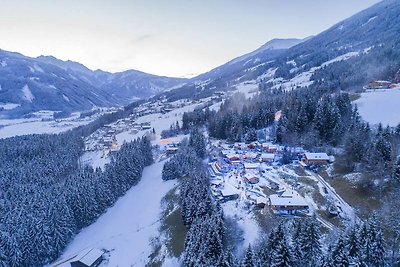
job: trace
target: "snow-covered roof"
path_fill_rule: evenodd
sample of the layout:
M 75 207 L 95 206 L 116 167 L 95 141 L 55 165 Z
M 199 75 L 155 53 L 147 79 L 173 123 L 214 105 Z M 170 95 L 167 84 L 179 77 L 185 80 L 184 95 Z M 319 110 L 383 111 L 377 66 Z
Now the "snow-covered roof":
M 262 196 L 260 196 L 256 198 L 256 203 L 259 204 L 266 204 L 267 202 L 267 198 Z
M 90 266 L 98 259 L 103 255 L 103 251 L 99 249 L 95 248 L 90 248 L 92 249 L 87 249 L 83 251 L 79 254 L 76 257 L 74 261 L 78 261 L 88 266 Z
M 245 155 L 246 157 L 251 158 L 256 158 L 257 157 L 257 153 L 251 152 L 247 152 Z
M 258 163 L 244 163 L 245 170 L 246 169 L 255 169 L 259 168 L 260 164 Z
M 275 158 L 275 154 L 271 153 L 262 153 L 261 156 L 262 159 L 273 159 Z
M 325 153 L 305 153 L 305 155 L 306 159 L 311 160 L 325 160 L 329 161 L 330 159 L 330 157 Z
M 282 197 L 276 194 L 275 194 L 269 196 L 270 202 L 272 206 L 308 206 L 308 205 L 304 198 L 299 195 L 298 193 L 294 193 L 291 197 Z
M 228 183 L 225 183 L 225 185 L 223 189 L 221 189 L 221 192 L 222 196 L 227 197 L 225 196 L 230 196 L 239 194 L 241 192 L 238 189 Z

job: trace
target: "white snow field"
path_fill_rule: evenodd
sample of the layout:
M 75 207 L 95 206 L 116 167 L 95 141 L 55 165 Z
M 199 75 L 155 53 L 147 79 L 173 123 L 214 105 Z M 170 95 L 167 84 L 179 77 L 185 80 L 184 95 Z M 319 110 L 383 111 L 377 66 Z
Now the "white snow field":
M 0 134 L 0 138 L 6 138 L 16 136 L 26 135 L 30 134 L 59 133 L 69 130 L 76 127 L 90 123 L 94 119 L 88 120 L 63 120 L 58 122 L 54 121 L 41 121 L 41 119 L 34 118 L 36 119 L 17 119 L 13 120 L 5 119 L 0 119 Z
M 151 239 L 159 235 L 161 204 L 160 202 L 166 193 L 176 185 L 177 181 L 163 181 L 161 178 L 162 168 L 165 161 L 155 163 L 144 169 L 141 180 L 137 185 L 133 187 L 92 224 L 79 232 L 65 250 L 60 260 L 68 258 L 87 248 L 92 248 L 105 249 L 110 251 L 109 261 L 107 266 L 144 266 L 148 261 L 148 256 L 152 253 Z M 58 265 L 58 267 L 70 267 L 69 263 L 64 263 L 64 265 Z
M 362 93 L 360 98 L 353 103 L 357 104 L 359 112 L 362 118 L 369 123 L 374 124 L 382 123 L 383 126 L 389 125 L 390 126 L 395 126 L 400 123 L 400 89 L 390 89 L 386 90 L 378 90 L 370 92 Z

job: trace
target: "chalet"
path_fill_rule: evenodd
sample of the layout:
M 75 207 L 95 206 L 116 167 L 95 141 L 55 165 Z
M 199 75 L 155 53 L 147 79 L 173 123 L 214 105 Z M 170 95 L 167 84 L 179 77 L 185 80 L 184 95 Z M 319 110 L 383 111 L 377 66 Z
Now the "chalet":
M 271 153 L 262 153 L 260 159 L 260 161 L 265 162 L 273 162 L 275 158 L 275 154 Z
M 244 143 L 235 143 L 234 148 L 239 149 L 245 149 L 246 148 L 246 144 Z
M 257 147 L 259 145 L 255 142 L 251 142 L 253 143 L 248 144 L 248 148 L 251 149 L 253 149 Z
M 268 199 L 267 198 L 262 196 L 258 196 L 256 199 L 255 203 L 258 208 L 264 208 L 268 202 Z
M 247 183 L 253 184 L 257 184 L 259 181 L 259 177 L 253 172 L 249 172 L 245 174 L 244 178 Z
M 260 165 L 259 163 L 244 163 L 244 167 L 246 171 L 251 170 L 255 170 L 259 169 Z
M 224 166 L 223 167 L 221 163 L 217 162 L 212 162 L 214 163 L 209 163 L 210 169 L 210 174 L 218 176 L 224 175 L 222 174 L 227 171 L 225 167 Z
M 373 81 L 368 84 L 368 88 L 371 89 L 389 89 L 391 84 L 393 84 L 389 81 L 382 81 L 376 80 L 378 81 Z
M 243 163 L 239 160 L 231 160 L 230 163 L 232 165 L 240 165 Z
M 178 151 L 178 147 L 171 146 L 167 146 L 166 149 L 167 154 L 174 154 Z
M 237 154 L 227 154 L 226 157 L 228 160 L 232 162 L 232 161 L 236 161 L 240 159 L 239 155 Z
M 71 267 L 95 267 L 99 266 L 103 259 L 103 251 L 95 248 L 91 248 L 93 249 L 87 249 L 82 252 L 75 257 L 73 259 L 70 263 L 71 263 Z
M 247 151 L 249 152 L 247 152 L 244 154 L 244 158 L 247 159 L 253 160 L 257 158 L 257 153 L 251 152 Z
M 306 165 L 310 166 L 311 165 L 318 165 L 318 166 L 322 165 L 326 165 L 330 161 L 330 157 L 325 153 L 306 153 L 305 152 L 303 161 Z
M 282 215 L 289 214 L 295 214 L 299 212 L 308 212 L 309 207 L 307 203 L 303 197 L 301 195 L 294 191 L 288 190 L 290 191 L 285 191 L 280 194 L 274 194 L 269 196 L 269 203 L 270 207 L 274 213 Z
M 239 198 L 240 190 L 239 190 L 233 186 L 228 183 L 226 183 L 223 189 L 222 188 L 220 192 L 223 199 L 224 201 L 233 200 Z

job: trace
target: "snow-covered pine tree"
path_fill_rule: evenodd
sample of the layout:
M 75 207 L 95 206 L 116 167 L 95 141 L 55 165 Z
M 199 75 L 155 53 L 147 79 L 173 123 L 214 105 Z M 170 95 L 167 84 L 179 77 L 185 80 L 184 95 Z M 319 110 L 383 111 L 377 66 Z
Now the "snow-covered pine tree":
M 333 251 L 332 252 L 332 260 L 333 266 L 338 267 L 346 267 L 350 266 L 349 260 L 346 248 L 342 237 L 339 237 L 339 238 Z
M 360 266 L 363 262 L 360 252 L 360 247 L 359 242 L 357 236 L 356 228 L 355 227 L 350 229 L 345 239 L 346 249 L 347 249 L 349 258 L 349 262 L 351 265 Z
M 320 227 L 319 223 L 316 218 L 315 213 L 312 218 L 306 221 L 305 229 L 304 234 L 302 240 L 302 250 L 306 265 L 310 267 L 314 266 L 318 266 L 320 263 L 321 255 L 322 253 L 320 240 L 321 236 L 320 231 Z
M 250 244 L 249 245 L 246 251 L 243 261 L 241 265 L 241 267 L 256 267 L 256 261 L 254 256 L 253 251 Z
M 271 263 L 270 267 L 288 267 L 292 266 L 293 262 L 293 259 L 290 245 L 286 237 L 286 229 L 283 224 L 279 224 L 275 233 L 275 246 L 271 252 L 272 254 Z

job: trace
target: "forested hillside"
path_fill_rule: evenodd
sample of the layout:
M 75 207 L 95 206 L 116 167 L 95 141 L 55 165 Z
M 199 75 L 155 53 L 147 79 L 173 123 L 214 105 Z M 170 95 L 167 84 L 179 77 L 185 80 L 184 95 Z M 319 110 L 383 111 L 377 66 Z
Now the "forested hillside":
M 112 162 L 106 166 L 105 171 L 79 166 L 79 158 L 83 151 L 83 144 L 80 136 L 72 132 L 58 135 L 31 135 L 0 140 L 0 182 L 1 186 L 0 197 L 1 204 L 0 211 L 0 242 L 1 246 L 0 255 L 0 266 L 40 266 L 57 258 L 73 236 L 81 229 L 91 223 L 132 186 L 140 180 L 142 169 L 153 162 L 150 142 L 145 138 L 123 145 L 120 151 L 112 156 Z

